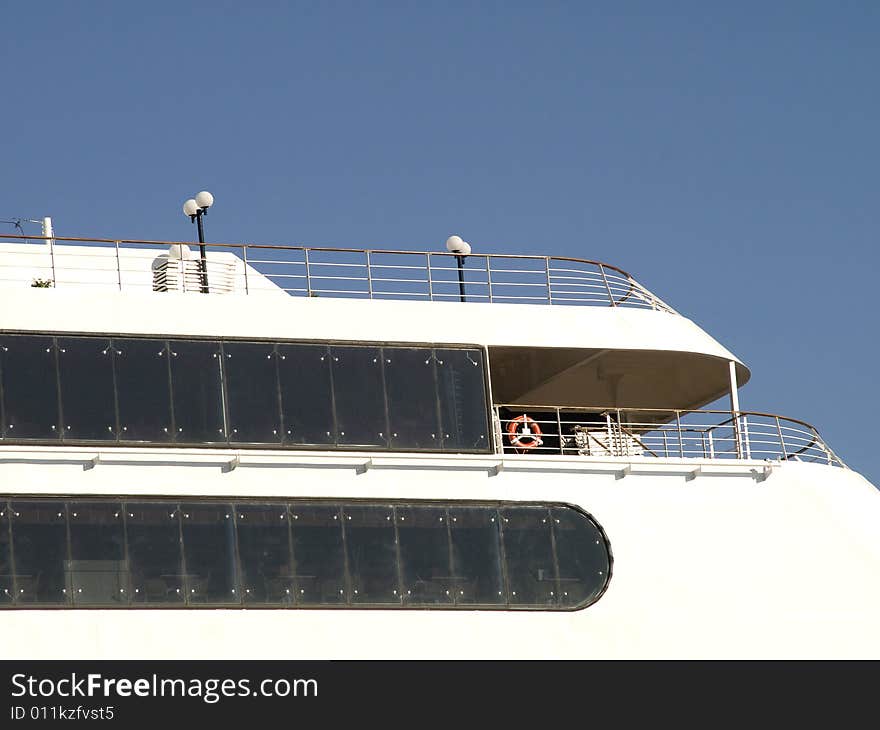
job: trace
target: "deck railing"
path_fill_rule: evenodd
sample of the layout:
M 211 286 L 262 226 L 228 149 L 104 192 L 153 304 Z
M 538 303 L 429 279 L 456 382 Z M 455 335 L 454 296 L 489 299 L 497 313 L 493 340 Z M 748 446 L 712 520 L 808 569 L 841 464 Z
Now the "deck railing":
M 209 291 L 240 294 L 283 293 L 294 296 L 316 296 L 384 299 L 601 306 L 645 308 L 669 312 L 675 311 L 620 268 L 596 261 L 566 257 L 493 254 L 473 254 L 463 257 L 443 252 L 396 251 L 277 245 L 206 243 Z M 41 279 L 44 286 L 102 286 L 118 289 L 154 289 L 156 267 L 164 256 L 171 274 L 180 267 L 179 290 L 199 293 L 201 281 L 190 269 L 198 266 L 198 244 L 175 242 L 70 238 L 47 238 L 0 235 L 0 285 L 29 284 Z M 167 258 L 172 247 L 185 258 Z
M 559 454 L 595 456 L 724 459 L 744 459 L 816 462 L 843 467 L 843 463 L 823 440 L 815 428 L 805 422 L 772 414 L 742 411 L 700 410 L 687 411 L 677 410 L 616 408 L 564 408 L 553 406 L 511 404 L 495 406 L 496 439 L 500 450 L 510 453 Z

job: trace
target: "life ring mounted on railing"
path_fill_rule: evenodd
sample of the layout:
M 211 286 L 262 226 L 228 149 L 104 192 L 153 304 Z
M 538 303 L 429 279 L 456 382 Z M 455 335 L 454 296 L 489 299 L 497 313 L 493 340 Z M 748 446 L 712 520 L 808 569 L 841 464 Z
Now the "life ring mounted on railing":
M 507 431 L 510 444 L 519 449 L 535 449 L 542 445 L 542 432 L 537 422 L 526 414 L 525 414 L 509 420 Z

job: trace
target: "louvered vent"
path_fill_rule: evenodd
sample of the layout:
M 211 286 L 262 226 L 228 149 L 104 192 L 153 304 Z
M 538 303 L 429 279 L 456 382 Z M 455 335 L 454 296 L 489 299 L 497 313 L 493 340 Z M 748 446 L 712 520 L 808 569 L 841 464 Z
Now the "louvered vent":
M 160 258 L 153 266 L 153 290 L 160 292 L 200 292 L 202 284 L 202 274 L 199 260 L 195 259 Z M 219 262 L 211 260 L 208 267 L 208 277 L 209 289 L 211 293 L 232 293 L 235 288 L 235 262 Z

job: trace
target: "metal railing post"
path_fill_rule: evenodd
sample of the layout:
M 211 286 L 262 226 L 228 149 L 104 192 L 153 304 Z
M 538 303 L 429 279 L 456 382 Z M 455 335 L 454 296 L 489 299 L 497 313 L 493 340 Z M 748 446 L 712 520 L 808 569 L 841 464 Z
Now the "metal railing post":
M 434 301 L 433 288 L 432 274 L 431 259 L 431 253 L 427 252 L 425 255 L 426 259 L 427 279 L 428 289 L 428 293 L 429 301 Z
M 714 440 L 712 430 L 707 431 L 709 447 L 709 455 L 711 459 L 715 458 L 714 444 Z
M 114 241 L 115 247 L 115 251 L 117 270 L 118 287 L 121 292 L 122 289 L 121 273 L 120 254 L 119 250 L 120 246 L 120 241 Z
M 310 297 L 312 293 L 310 275 L 310 266 L 308 252 L 308 248 L 303 248 L 304 256 L 305 273 L 306 283 L 306 296 Z
M 743 440 L 743 445 L 746 459 L 751 459 L 750 443 L 750 439 L 749 435 L 747 417 L 746 415 L 742 415 L 742 427 L 741 432 Z
M 618 407 L 616 411 L 617 418 L 616 425 L 618 444 L 619 451 L 621 456 L 627 456 L 630 454 L 624 452 L 624 447 L 627 442 L 624 436 L 622 422 L 621 411 Z
M 613 445 L 613 438 L 612 423 L 610 413 L 606 411 L 607 440 L 606 447 L 610 456 L 614 456 Z
M 785 446 L 785 440 L 782 435 L 782 426 L 779 422 L 779 416 L 773 416 L 776 420 L 776 433 L 779 434 L 779 444 L 782 448 L 782 460 L 785 461 L 788 457 L 788 450 Z
M 559 445 L 560 455 L 564 455 L 564 443 L 562 431 L 560 409 L 557 407 L 555 410 L 556 414 L 557 428 L 557 432 L 559 440 Z
M 371 261 L 370 250 L 365 251 L 366 261 L 366 267 L 368 290 L 368 295 L 371 300 L 373 297 L 372 274 L 371 273 Z
M 599 268 L 610 302 L 610 306 L 614 307 L 617 306 L 611 291 L 604 269 L 604 267 L 600 262 Z
M 503 455 L 504 453 L 504 446 L 503 425 L 502 420 L 500 417 L 500 406 L 497 405 L 493 407 L 493 432 L 494 452 Z
M 677 409 L 675 412 L 677 428 L 680 453 L 681 458 L 684 458 L 685 454 L 683 440 L 682 428 L 681 427 L 680 413 Z
M 243 245 L 242 248 L 243 255 L 244 275 L 245 291 L 246 295 L 249 294 L 248 268 L 247 253 L 247 245 Z
M 50 260 L 51 272 L 52 286 L 57 287 L 58 282 L 57 282 L 55 261 L 54 250 L 54 239 L 50 239 L 49 242 Z
M 486 272 L 487 276 L 488 298 L 490 304 L 493 300 L 492 284 L 491 273 L 491 259 L 490 255 L 486 255 Z
M 551 275 L 550 264 L 550 257 L 544 257 L 545 261 L 546 280 L 547 286 L 547 293 L 548 303 L 551 304 L 553 303 L 552 296 Z

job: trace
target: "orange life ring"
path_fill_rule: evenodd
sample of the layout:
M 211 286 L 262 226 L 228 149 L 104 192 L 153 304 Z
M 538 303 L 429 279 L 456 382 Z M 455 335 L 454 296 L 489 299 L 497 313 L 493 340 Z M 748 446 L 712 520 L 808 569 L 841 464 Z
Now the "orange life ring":
M 511 419 L 508 425 L 508 438 L 511 444 L 517 448 L 528 449 L 536 448 L 542 445 L 542 432 L 537 422 L 526 414 L 524 414 L 515 418 Z

